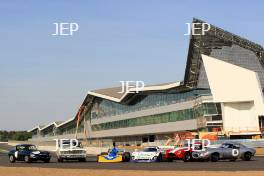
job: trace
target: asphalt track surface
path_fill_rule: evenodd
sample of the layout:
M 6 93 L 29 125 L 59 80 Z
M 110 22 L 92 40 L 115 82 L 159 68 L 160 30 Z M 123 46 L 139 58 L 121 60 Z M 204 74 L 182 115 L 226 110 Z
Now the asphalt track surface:
M 6 153 L 0 151 L 0 166 L 11 167 L 29 167 L 50 168 L 73 169 L 93 169 L 116 170 L 139 170 L 162 171 L 264 171 L 264 156 L 258 156 L 254 157 L 251 161 L 247 161 L 237 160 L 236 162 L 224 161 L 220 161 L 215 163 L 209 162 L 189 162 L 177 161 L 171 162 L 149 163 L 134 163 L 130 162 L 126 163 L 97 163 L 95 156 L 87 156 L 87 162 L 66 161 L 62 163 L 58 163 L 55 156 L 53 155 L 50 163 L 37 162 L 33 163 L 15 162 L 17 163 L 9 163 L 9 161 Z M 0 149 L 9 150 L 10 147 L 5 144 L 0 144 Z

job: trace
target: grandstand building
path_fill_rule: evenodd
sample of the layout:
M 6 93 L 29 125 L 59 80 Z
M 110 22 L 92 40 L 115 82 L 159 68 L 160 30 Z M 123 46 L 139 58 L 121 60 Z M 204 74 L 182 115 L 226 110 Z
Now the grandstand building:
M 138 145 L 145 142 L 152 142 L 166 140 L 168 136 L 172 136 L 184 132 L 190 132 L 197 137 L 202 132 L 214 133 L 219 137 L 242 138 L 251 138 L 260 136 L 264 126 L 264 101 L 263 97 L 264 85 L 264 49 L 259 45 L 223 30 L 210 24 L 210 30 L 203 35 L 191 35 L 190 40 L 184 79 L 183 81 L 147 86 L 137 93 L 119 93 L 122 87 L 107 88 L 93 91 L 89 91 L 82 104 L 79 112 L 77 112 L 75 117 L 64 122 L 54 122 L 44 126 L 38 126 L 30 130 L 33 135 L 32 140 L 52 140 L 56 138 L 73 138 L 77 133 L 77 138 L 94 140 L 101 139 L 110 139 L 125 145 Z M 200 23 L 202 26 L 203 21 L 194 18 L 193 23 Z M 75 127 L 78 119 L 80 119 L 78 128 Z M 202 34 L 201 28 L 196 33 Z

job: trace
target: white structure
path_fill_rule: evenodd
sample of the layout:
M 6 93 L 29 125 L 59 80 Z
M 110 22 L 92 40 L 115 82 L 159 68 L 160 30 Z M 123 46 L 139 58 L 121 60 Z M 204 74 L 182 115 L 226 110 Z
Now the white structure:
M 260 82 L 257 73 L 253 71 L 234 65 L 206 55 L 202 55 L 202 57 L 209 84 L 212 94 L 214 102 L 218 102 L 222 103 L 222 108 L 223 128 L 225 132 L 231 132 L 234 136 L 234 134 L 243 135 L 251 133 L 253 134 L 260 133 L 259 125 L 258 120 L 259 116 L 264 114 L 263 94 L 261 90 Z

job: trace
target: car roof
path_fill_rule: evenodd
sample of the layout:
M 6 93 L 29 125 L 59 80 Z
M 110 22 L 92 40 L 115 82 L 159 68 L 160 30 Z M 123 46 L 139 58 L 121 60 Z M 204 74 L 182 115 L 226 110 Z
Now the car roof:
M 240 145 L 240 143 L 236 142 L 225 142 L 221 144 L 227 144 Z
M 19 145 L 15 145 L 18 146 L 36 146 L 33 144 L 17 144 Z

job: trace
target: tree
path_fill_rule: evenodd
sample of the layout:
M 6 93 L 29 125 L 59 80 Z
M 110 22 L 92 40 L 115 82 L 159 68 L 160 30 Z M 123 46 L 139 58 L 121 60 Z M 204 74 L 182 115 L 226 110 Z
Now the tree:
M 23 141 L 27 140 L 32 137 L 31 133 L 30 133 L 26 131 L 0 131 L 0 141 L 4 141 L 5 142 L 9 140 L 14 140 Z

